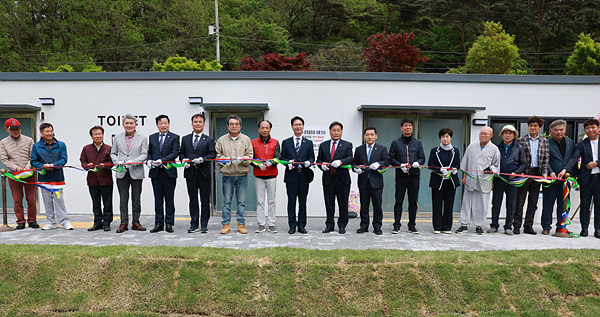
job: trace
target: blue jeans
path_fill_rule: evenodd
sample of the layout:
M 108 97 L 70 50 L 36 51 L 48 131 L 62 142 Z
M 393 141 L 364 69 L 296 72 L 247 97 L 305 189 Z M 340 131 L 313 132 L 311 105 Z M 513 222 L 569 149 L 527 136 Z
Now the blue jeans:
M 245 225 L 245 220 L 244 216 L 245 212 L 245 202 L 247 183 L 247 175 L 243 176 L 223 176 L 223 187 L 224 203 L 222 211 L 222 225 L 229 224 L 231 219 L 231 202 L 232 202 L 234 187 L 236 192 L 237 209 L 236 218 L 237 222 L 241 225 Z

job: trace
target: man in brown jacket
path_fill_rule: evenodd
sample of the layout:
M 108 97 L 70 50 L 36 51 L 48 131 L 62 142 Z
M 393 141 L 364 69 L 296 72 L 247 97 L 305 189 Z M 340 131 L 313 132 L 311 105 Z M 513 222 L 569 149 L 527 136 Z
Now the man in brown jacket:
M 104 129 L 100 126 L 93 126 L 89 132 L 94 143 L 84 146 L 80 158 L 81 163 L 84 168 L 88 169 L 87 182 L 92 200 L 94 217 L 94 225 L 87 231 L 94 231 L 98 230 L 111 231 L 110 224 L 113 219 L 113 206 L 112 202 L 113 186 L 112 172 L 110 168 L 112 161 L 110 156 L 111 146 L 103 143 L 104 133 Z M 104 204 L 104 208 L 102 211 L 101 200 Z
M 27 170 L 32 168 L 30 161 L 31 152 L 34 142 L 32 138 L 21 134 L 20 122 L 17 119 L 11 118 L 5 121 L 5 129 L 10 135 L 0 141 L 0 155 L 2 164 L 7 168 L 9 172 L 18 172 L 23 170 Z M 9 179 L 9 184 L 13 198 L 14 204 L 14 209 L 17 220 L 17 229 L 24 229 L 27 222 L 31 228 L 39 228 L 36 218 L 37 209 L 36 200 L 36 186 L 19 182 Z M 36 172 L 32 171 L 30 176 L 26 178 L 20 178 L 24 181 L 29 182 L 37 182 Z M 27 220 L 24 216 L 24 209 L 22 201 L 24 196 L 23 192 L 25 192 L 25 196 L 27 203 Z

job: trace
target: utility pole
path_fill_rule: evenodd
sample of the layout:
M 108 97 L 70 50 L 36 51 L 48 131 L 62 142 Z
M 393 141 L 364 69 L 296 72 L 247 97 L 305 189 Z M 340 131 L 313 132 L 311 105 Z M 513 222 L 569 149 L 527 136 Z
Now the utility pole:
M 218 0 L 215 0 L 215 26 L 211 23 L 209 26 L 209 35 L 215 35 L 216 41 L 216 58 L 219 63 L 220 63 L 220 30 L 219 26 L 218 9 Z

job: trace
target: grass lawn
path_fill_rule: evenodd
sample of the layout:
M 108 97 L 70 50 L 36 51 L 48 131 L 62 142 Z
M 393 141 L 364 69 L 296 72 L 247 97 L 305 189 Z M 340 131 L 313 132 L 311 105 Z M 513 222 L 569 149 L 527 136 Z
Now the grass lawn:
M 106 247 L 18 245 L 0 245 L 0 316 L 37 316 L 41 315 L 90 316 L 410 316 L 600 316 L 600 250 L 486 251 L 479 252 L 447 251 L 423 252 L 383 250 L 338 250 L 328 251 L 282 248 L 242 250 L 204 248 L 112 246 Z

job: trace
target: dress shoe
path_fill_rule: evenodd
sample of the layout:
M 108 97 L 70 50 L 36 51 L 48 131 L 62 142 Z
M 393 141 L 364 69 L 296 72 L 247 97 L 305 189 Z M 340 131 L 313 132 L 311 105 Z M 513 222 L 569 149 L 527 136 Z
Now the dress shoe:
M 136 222 L 132 223 L 132 230 L 139 231 L 146 231 L 146 228 L 142 226 L 139 222 Z
M 588 229 L 582 229 L 580 233 L 580 236 L 583 237 L 587 237 L 588 235 Z
M 223 226 L 220 232 L 222 234 L 226 234 L 230 232 L 230 225 L 229 223 L 224 225 Z
M 520 234 L 520 228 L 514 228 L 514 230 L 512 230 L 513 234 L 518 234 L 516 235 Z
M 534 231 L 532 227 L 524 227 L 523 233 L 524 232 L 526 234 L 536 235 L 537 233 L 538 232 Z
M 543 235 L 549 235 L 550 233 L 550 229 L 543 229 L 542 232 Z
M 288 231 L 289 234 L 294 234 L 296 231 L 296 227 L 291 227 Z
M 25 223 L 18 223 L 16 229 L 19 230 L 25 229 Z
M 341 234 L 345 234 L 346 233 L 346 229 L 344 228 L 339 228 L 339 233 Z
M 329 233 L 334 231 L 334 228 L 332 227 L 327 227 L 321 232 L 324 233 Z
M 156 224 L 154 228 L 149 231 L 152 233 L 156 233 L 164 230 L 163 226 L 157 225 Z
M 122 222 L 116 231 L 116 233 L 123 233 L 123 232 L 128 230 L 128 228 L 127 223 Z
M 87 231 L 93 231 L 102 230 L 103 228 L 103 226 L 101 225 L 95 225 L 92 227 L 87 229 Z
M 103 225 L 103 230 L 106 231 L 111 231 L 111 229 L 110 225 Z
M 600 239 L 600 231 L 598 230 L 596 230 L 594 234 L 594 237 Z
M 37 222 L 38 221 L 34 221 L 30 223 L 29 222 L 29 227 L 32 228 L 36 229 L 41 227 L 39 225 Z
M 165 229 L 166 227 L 166 231 L 169 233 L 173 233 L 174 232 L 173 227 L 171 224 L 166 224 Z
M 368 228 L 361 228 L 363 227 L 359 228 L 356 232 L 359 234 L 366 233 L 368 232 Z
M 374 229 L 374 234 L 378 235 L 382 235 L 383 234 L 381 229 Z
M 298 226 L 298 232 L 303 234 L 307 234 L 307 229 L 306 231 L 305 227 L 301 226 Z

